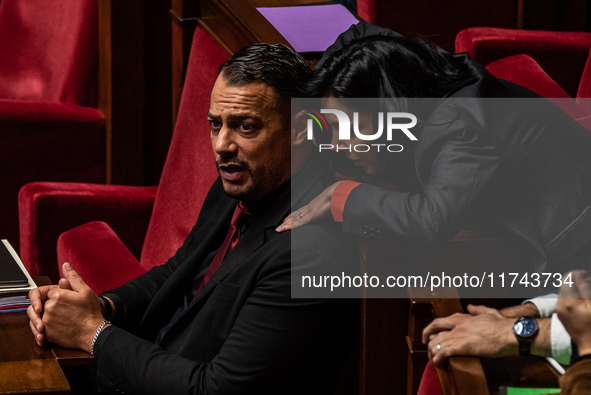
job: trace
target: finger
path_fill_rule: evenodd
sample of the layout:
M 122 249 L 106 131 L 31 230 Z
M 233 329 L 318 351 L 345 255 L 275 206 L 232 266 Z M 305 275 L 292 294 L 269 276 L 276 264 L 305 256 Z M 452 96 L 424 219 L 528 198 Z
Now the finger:
M 449 347 L 450 342 L 446 341 L 445 337 L 440 336 L 429 343 L 429 351 L 432 356 L 431 361 L 433 363 L 436 365 L 440 365 L 445 362 L 448 357 L 447 351 L 446 351 Z
M 68 280 L 72 290 L 75 291 L 82 291 L 88 289 L 88 285 L 84 281 L 78 274 L 71 266 L 70 263 L 67 262 L 63 264 L 63 271 L 65 279 Z
M 61 290 L 62 289 L 72 290 L 72 288 L 70 282 L 65 278 L 61 278 L 58 284 Z
M 473 316 L 485 314 L 500 314 L 497 309 L 486 307 L 488 306 L 479 305 L 475 305 L 469 304 L 467 307 L 468 312 Z
M 454 355 L 450 351 L 448 343 L 442 344 L 444 343 L 439 343 L 441 348 L 434 354 L 432 359 L 432 363 L 437 366 L 440 366 L 446 362 L 449 357 Z
M 453 329 L 456 325 L 455 321 L 452 317 L 440 318 L 435 320 L 430 324 L 423 330 L 422 339 L 423 344 L 427 344 L 431 336 L 440 332 L 445 331 L 449 331 Z
M 36 342 L 39 347 L 43 346 L 45 340 L 45 336 L 37 331 L 31 321 L 30 323 L 30 327 Z
M 433 340 L 432 344 L 431 352 L 433 356 L 432 361 L 435 365 L 440 366 L 447 361 L 448 357 L 454 356 L 458 354 L 454 349 L 454 341 L 449 332 L 442 332 L 437 338 Z
M 33 307 L 38 314 L 41 314 L 43 307 L 43 303 L 48 297 L 48 293 L 51 289 L 55 287 L 55 285 L 51 286 L 42 286 L 34 289 L 29 292 L 29 298 Z
M 276 231 L 280 233 L 286 231 L 291 230 L 291 222 L 292 214 L 290 214 L 283 222 L 283 223 L 276 228 Z
M 37 339 L 37 335 L 39 335 L 39 333 L 36 328 L 34 324 L 30 321 L 29 324 L 31 330 L 35 338 L 36 339 Z
M 431 335 L 429 336 L 429 340 L 426 344 L 425 342 L 428 355 L 429 361 L 433 362 L 432 361 L 436 352 L 436 350 L 434 347 L 435 343 L 436 344 L 435 340 L 437 336 L 438 335 Z
M 33 307 L 29 306 L 27 309 L 27 314 L 29 318 L 31 326 L 32 325 L 33 325 L 38 333 L 42 333 L 45 331 L 44 324 L 40 315 L 36 313 Z
M 29 297 L 31 304 L 31 308 L 38 314 L 40 314 L 42 310 L 42 301 L 40 292 L 38 288 L 36 288 L 29 291 Z

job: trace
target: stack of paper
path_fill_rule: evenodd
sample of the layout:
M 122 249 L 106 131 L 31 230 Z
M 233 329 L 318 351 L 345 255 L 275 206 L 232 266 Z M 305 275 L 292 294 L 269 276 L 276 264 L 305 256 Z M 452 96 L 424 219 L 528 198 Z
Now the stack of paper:
M 28 297 L 28 292 L 37 287 L 24 266 L 18 255 L 7 240 L 1 240 L 0 247 L 0 312 L 15 311 L 26 309 L 30 304 Z
M 30 301 L 27 295 L 4 295 L 0 297 L 0 312 L 16 311 L 14 310 L 20 311 L 26 309 L 30 305 Z

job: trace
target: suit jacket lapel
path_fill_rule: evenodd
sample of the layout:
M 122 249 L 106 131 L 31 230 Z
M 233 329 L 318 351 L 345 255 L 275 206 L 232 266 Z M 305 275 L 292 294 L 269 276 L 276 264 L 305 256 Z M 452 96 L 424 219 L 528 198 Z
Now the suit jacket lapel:
M 276 196 L 270 196 L 269 201 L 262 204 L 270 206 L 255 218 L 251 227 L 241 239 L 234 249 L 228 254 L 218 269 L 194 301 L 188 312 L 194 311 L 196 305 L 200 305 L 200 301 L 208 296 L 218 283 L 225 278 L 237 267 L 245 261 L 259 248 L 271 238 L 277 235 L 275 229 L 289 213 L 292 207 L 298 208 L 305 204 L 322 191 L 325 185 L 320 182 L 325 173 L 320 170 L 324 168 L 317 157 L 308 163 L 304 168 L 289 181 L 290 186 L 284 189 Z
M 288 182 L 288 186 L 277 191 L 279 194 L 269 196 L 269 201 L 262 204 L 263 211 L 253 216 L 253 221 L 248 230 L 233 249 L 227 255 L 220 266 L 183 315 L 168 333 L 174 333 L 173 328 L 185 321 L 187 317 L 194 316 L 213 291 L 218 283 L 224 279 L 238 267 L 245 262 L 249 262 L 250 256 L 270 239 L 278 235 L 274 230 L 293 209 L 297 209 L 319 194 L 327 184 L 323 179 L 328 174 L 320 170 L 325 168 L 317 158 L 309 162 L 301 172 Z M 211 214 L 209 221 L 211 230 L 197 251 L 191 258 L 192 263 L 185 263 L 175 272 L 158 294 L 167 294 L 176 293 L 182 295 L 186 291 L 205 257 L 214 248 L 211 244 L 214 237 L 223 234 L 222 239 L 227 232 L 235 206 L 236 200 L 230 198 L 223 194 L 226 198 L 221 198 L 216 212 Z M 170 309 L 181 304 L 173 299 L 165 297 L 159 304 L 160 307 Z M 166 322 L 160 322 L 160 328 L 168 324 L 170 316 Z M 155 311 L 152 317 L 158 316 Z M 148 322 L 148 318 L 143 319 Z
M 187 259 L 171 275 L 161 288 L 148 308 L 142 320 L 142 325 L 157 333 L 160 329 L 168 324 L 177 307 L 181 305 L 185 292 L 190 289 L 193 280 L 206 257 L 225 237 L 237 201 L 222 193 L 215 206 L 209 209 L 208 218 L 194 236 L 199 245 Z
M 218 269 L 196 298 L 191 309 L 200 304 L 199 301 L 208 296 L 218 283 L 225 278 L 240 265 L 244 262 L 249 260 L 250 256 L 263 245 L 267 242 L 266 238 L 275 236 L 274 232 L 269 236 L 268 230 L 276 228 L 289 212 L 290 187 L 286 187 L 277 197 L 273 199 L 269 208 L 260 213 L 255 213 L 251 224 L 248 230 L 240 239 L 237 245 L 229 252 Z

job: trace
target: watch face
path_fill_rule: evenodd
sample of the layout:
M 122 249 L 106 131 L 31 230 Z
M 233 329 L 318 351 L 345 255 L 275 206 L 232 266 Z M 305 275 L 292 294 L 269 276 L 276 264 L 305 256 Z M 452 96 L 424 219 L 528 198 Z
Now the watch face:
M 534 319 L 524 318 L 520 318 L 513 326 L 514 333 L 518 336 L 522 338 L 529 338 L 533 336 L 537 332 L 538 328 L 537 323 Z

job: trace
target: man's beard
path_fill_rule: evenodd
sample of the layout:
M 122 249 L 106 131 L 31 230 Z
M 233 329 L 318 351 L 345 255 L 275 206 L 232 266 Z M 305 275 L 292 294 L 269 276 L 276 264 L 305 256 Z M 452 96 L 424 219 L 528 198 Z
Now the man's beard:
M 274 166 L 266 164 L 254 169 L 245 161 L 237 158 L 227 159 L 221 157 L 215 162 L 219 173 L 219 166 L 235 164 L 241 167 L 243 171 L 247 172 L 250 176 L 251 184 L 239 190 L 227 189 L 224 184 L 224 192 L 229 196 L 238 200 L 250 202 L 256 201 L 262 198 L 280 186 L 281 181 L 284 176 L 285 167 L 283 163 L 279 163 Z

